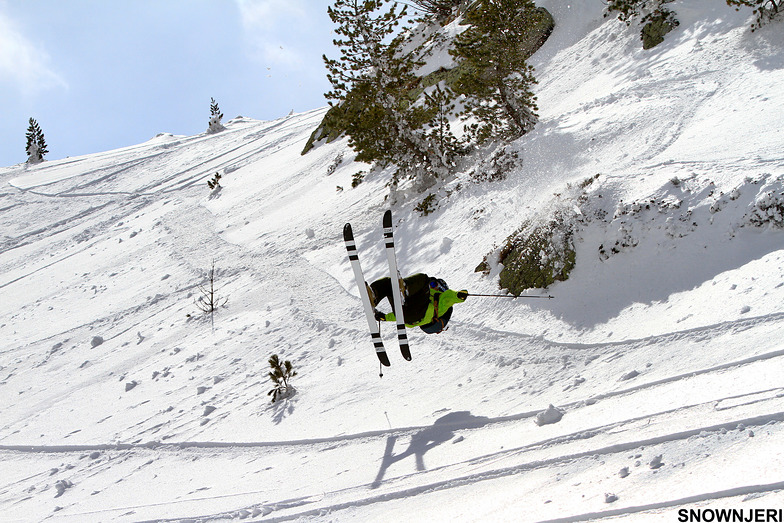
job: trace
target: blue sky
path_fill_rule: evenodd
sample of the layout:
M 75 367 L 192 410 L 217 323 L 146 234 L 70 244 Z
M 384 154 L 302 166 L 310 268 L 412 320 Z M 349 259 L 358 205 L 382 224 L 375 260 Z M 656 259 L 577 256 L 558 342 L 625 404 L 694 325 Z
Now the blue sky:
M 337 56 L 332 44 L 332 23 L 326 13 L 328 0 L 0 0 L 0 167 L 25 162 L 25 133 L 31 116 L 42 126 L 49 151 L 48 160 L 99 152 L 144 142 L 161 132 L 186 135 L 202 133 L 207 126 L 211 96 L 219 103 L 225 121 L 238 115 L 267 120 L 327 105 L 323 93 L 329 90 L 321 55 Z

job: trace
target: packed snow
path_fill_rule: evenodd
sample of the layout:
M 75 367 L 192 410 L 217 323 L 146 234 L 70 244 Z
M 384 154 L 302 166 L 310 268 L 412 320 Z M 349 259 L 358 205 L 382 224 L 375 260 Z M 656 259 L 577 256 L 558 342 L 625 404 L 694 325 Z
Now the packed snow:
M 370 166 L 355 162 L 345 138 L 299 154 L 326 111 L 325 107 L 267 122 L 237 116 L 220 133 L 181 137 L 163 133 L 145 143 L 99 154 L 0 168 L 0 333 L 0 521 L 488 521 L 677 520 L 681 510 L 778 510 L 784 508 L 784 102 L 784 35 L 780 21 L 750 32 L 751 12 L 738 12 L 715 0 L 680 0 L 670 4 L 681 24 L 656 48 L 643 52 L 637 28 L 603 16 L 602 3 L 542 1 L 555 17 L 557 29 L 534 57 L 541 120 L 533 132 L 512 145 L 520 160 L 504 181 L 476 182 L 477 161 L 437 187 L 438 208 L 424 218 L 413 210 L 422 198 L 403 189 L 393 210 L 399 264 L 404 273 L 425 272 L 474 293 L 498 294 L 497 268 L 487 275 L 473 270 L 525 221 L 564 209 L 577 235 L 577 264 L 568 280 L 529 294 L 554 298 L 471 298 L 456 307 L 448 331 L 435 336 L 409 330 L 413 361 L 401 359 L 392 324 L 382 326 L 392 366 L 379 370 L 342 238 L 343 224 L 351 221 L 367 279 L 386 276 L 380 216 L 388 207 L 387 173 L 372 172 L 354 189 L 351 177 Z M 294 365 L 293 395 L 271 404 L 267 359 L 275 353 Z M 228 301 L 210 317 L 196 306 L 214 259 L 217 296 Z M 221 175 L 219 191 L 206 186 L 216 173 Z

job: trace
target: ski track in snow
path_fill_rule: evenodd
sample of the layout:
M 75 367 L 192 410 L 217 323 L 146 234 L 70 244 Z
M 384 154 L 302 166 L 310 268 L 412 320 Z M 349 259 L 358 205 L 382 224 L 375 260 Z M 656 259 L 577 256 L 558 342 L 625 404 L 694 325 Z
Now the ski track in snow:
M 526 218 L 552 203 L 552 193 L 599 173 L 607 206 L 675 193 L 669 180 L 678 177 L 696 188 L 683 198 L 696 225 L 682 239 L 665 239 L 649 213 L 586 227 L 572 279 L 552 286 L 556 300 L 469 300 L 456 311 L 448 332 L 434 337 L 410 330 L 413 362 L 403 362 L 390 327 L 384 341 L 393 364 L 380 379 L 340 234 L 344 222 L 351 221 L 368 279 L 387 272 L 380 227 L 387 192 L 384 176 L 375 172 L 351 190 L 352 175 L 368 167 L 353 162 L 345 138 L 299 154 L 325 108 L 268 122 L 236 118 L 218 135 L 159 136 L 144 144 L 77 158 L 0 169 L 0 291 L 9 308 L 1 312 L 0 381 L 0 521 L 411 521 L 583 521 L 607 518 L 674 519 L 678 507 L 780 507 L 784 505 L 784 326 L 781 230 L 732 229 L 733 243 L 721 227 L 737 225 L 758 193 L 749 191 L 714 214 L 709 181 L 727 192 L 752 177 L 771 182 L 784 176 L 780 145 L 781 71 L 781 38 L 769 29 L 749 34 L 746 17 L 703 0 L 673 3 L 683 23 L 653 52 L 642 53 L 634 27 L 625 34 L 601 15 L 601 5 L 544 2 L 557 18 L 556 32 L 535 57 L 542 121 L 520 144 L 523 163 L 507 180 L 485 186 L 472 183 L 468 170 L 439 188 L 450 202 L 427 218 L 417 217 L 412 198 L 393 209 L 400 267 L 444 277 L 456 287 L 496 293 L 495 279 L 473 273 L 473 268 Z M 270 406 L 265 360 L 275 352 L 299 369 L 294 396 Z M 220 295 L 230 300 L 211 320 L 197 315 L 194 303 L 211 259 L 215 258 Z M 641 236 L 639 245 L 597 262 L 596 244 L 614 239 L 620 222 Z M 556 424 L 534 423 L 550 404 L 564 414 Z M 222 191 L 209 193 L 205 180 L 221 172 Z M 711 243 L 710 260 L 698 255 L 702 243 Z M 740 100 L 736 86 L 743 85 L 751 96 Z
M 625 454 L 644 448 L 650 455 L 679 442 L 719 437 L 723 433 L 768 427 L 779 432 L 784 418 L 784 386 L 774 389 L 758 390 L 735 395 L 714 397 L 707 401 L 643 415 L 637 418 L 624 417 L 616 422 L 560 434 L 520 446 L 515 444 L 526 437 L 519 433 L 519 422 L 535 417 L 536 411 L 494 418 L 477 417 L 465 412 L 454 420 L 427 426 L 391 429 L 343 436 L 292 441 L 250 442 L 190 442 L 167 443 L 40 446 L 0 446 L 3 454 L 35 453 L 70 455 L 70 460 L 90 452 L 109 453 L 107 468 L 115 460 L 157 461 L 176 469 L 178 462 L 194 460 L 220 460 L 224 453 L 259 459 L 271 452 L 301 454 L 316 462 L 321 455 L 329 456 L 326 466 L 331 466 L 338 452 L 351 455 L 368 447 L 380 448 L 385 440 L 387 448 L 382 458 L 379 475 L 400 460 L 423 459 L 432 447 L 456 441 L 457 435 L 466 440 L 477 437 L 493 439 L 494 444 L 506 442 L 502 449 L 489 454 L 461 455 L 463 461 L 430 467 L 422 471 L 344 487 L 338 490 L 291 499 L 275 499 L 226 512 L 197 515 L 200 520 L 229 520 L 240 510 L 268 512 L 273 522 L 316 516 L 353 507 L 383 503 L 420 494 L 437 492 L 543 469 L 551 469 L 570 463 L 601 459 L 620 461 Z M 689 373 L 560 405 L 572 417 L 575 411 L 613 400 L 638 401 L 641 389 L 657 389 L 674 382 L 762 363 L 784 356 L 781 350 L 706 369 L 697 369 Z M 554 520 L 572 521 L 681 506 L 700 501 L 781 490 L 781 482 L 762 485 L 746 485 L 643 505 Z M 755 322 L 773 321 L 781 318 L 746 320 L 746 325 L 722 325 L 670 335 L 666 342 L 709 339 L 708 331 L 746 330 Z M 72 518 L 132 512 L 134 518 L 161 505 L 151 504 L 72 514 Z M 633 346 L 651 344 L 651 339 L 617 343 L 605 352 L 623 352 Z M 688 423 L 689 418 L 702 420 L 694 411 L 714 411 L 712 425 Z M 245 498 L 262 495 L 264 491 L 220 494 L 219 499 Z M 199 495 L 175 503 L 183 506 L 215 497 Z M 397 441 L 410 440 L 409 449 L 402 453 L 391 450 Z M 586 351 L 593 347 L 576 344 L 563 344 L 571 350 Z M 349 499 L 338 503 L 324 503 L 331 498 Z M 745 417 L 753 406 L 760 415 Z M 671 432 L 673 425 L 683 430 Z M 494 437 L 493 432 L 502 433 L 500 438 Z

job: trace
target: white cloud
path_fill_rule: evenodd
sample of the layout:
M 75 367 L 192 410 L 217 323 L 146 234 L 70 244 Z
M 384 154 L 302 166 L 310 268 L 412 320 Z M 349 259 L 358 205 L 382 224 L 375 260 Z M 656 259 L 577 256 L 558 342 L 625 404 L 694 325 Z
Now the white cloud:
M 306 21 L 308 11 L 303 5 L 302 0 L 237 0 L 242 18 L 243 24 L 247 30 L 273 30 L 281 23 L 289 22 L 293 18 L 302 21 Z M 288 26 L 289 30 L 296 27 Z
M 22 91 L 35 92 L 55 88 L 67 88 L 67 82 L 49 66 L 50 57 L 46 52 L 33 44 L 15 25 L 4 13 L 0 12 L 0 82 L 13 84 Z
M 302 41 L 307 38 L 308 27 L 311 26 L 309 14 L 313 7 L 307 8 L 302 0 L 236 0 L 239 8 L 246 39 L 250 46 L 250 55 L 265 65 L 283 65 L 291 69 L 299 69 L 305 62 L 300 52 Z

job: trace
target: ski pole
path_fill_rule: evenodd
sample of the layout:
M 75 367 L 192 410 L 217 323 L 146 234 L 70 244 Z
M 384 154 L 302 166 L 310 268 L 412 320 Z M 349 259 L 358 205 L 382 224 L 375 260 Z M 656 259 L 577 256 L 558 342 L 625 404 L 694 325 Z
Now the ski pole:
M 553 299 L 554 297 L 550 295 L 518 295 L 520 296 L 512 295 L 507 295 L 485 294 L 480 294 L 468 293 L 468 296 L 486 297 L 505 298 L 509 298 L 513 299 L 520 298 L 542 298 Z

